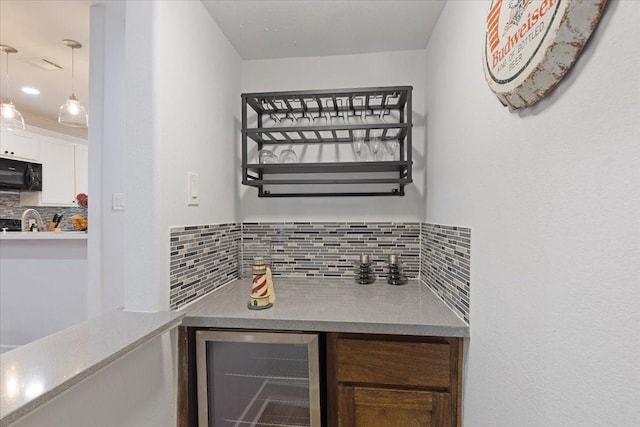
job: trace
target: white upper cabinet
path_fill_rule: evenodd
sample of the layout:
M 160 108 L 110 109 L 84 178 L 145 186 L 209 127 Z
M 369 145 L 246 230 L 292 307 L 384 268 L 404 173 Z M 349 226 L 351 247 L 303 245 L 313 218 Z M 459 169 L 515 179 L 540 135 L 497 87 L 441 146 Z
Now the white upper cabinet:
M 41 155 L 43 166 L 43 187 L 41 204 L 61 206 L 62 205 L 75 205 L 75 157 L 74 144 L 43 137 L 41 145 Z
M 80 144 L 75 144 L 75 194 L 82 193 L 88 194 L 88 147 Z
M 80 192 L 88 194 L 88 149 L 86 145 L 64 139 L 63 135 L 56 137 L 57 133 L 51 133 L 47 135 L 25 131 L 6 131 L 2 130 L 2 156 L 29 161 L 35 161 L 42 164 L 42 175 L 43 189 L 39 192 L 20 192 L 20 206 L 56 206 L 77 207 L 76 196 Z M 7 150 L 7 155 L 3 152 Z
M 49 137 L 41 137 L 40 153 L 42 166 L 42 177 L 43 187 L 41 192 L 21 192 L 21 205 L 44 206 L 76 206 L 75 199 L 75 144 Z
M 42 175 L 43 187 L 41 192 L 20 192 L 20 206 L 56 206 L 77 207 L 76 195 L 81 192 L 88 194 L 88 146 L 48 136 L 39 136 L 39 147 L 40 163 L 42 163 Z
M 10 130 L 3 129 L 0 134 L 0 156 L 8 158 L 14 158 L 20 160 L 40 162 L 39 149 L 39 139 L 37 135 L 27 131 L 17 130 Z

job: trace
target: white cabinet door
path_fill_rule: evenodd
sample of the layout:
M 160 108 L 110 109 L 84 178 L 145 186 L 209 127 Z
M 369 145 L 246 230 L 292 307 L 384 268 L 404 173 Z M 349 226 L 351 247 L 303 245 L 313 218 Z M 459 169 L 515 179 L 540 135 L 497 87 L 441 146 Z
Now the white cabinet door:
M 42 138 L 41 151 L 41 156 L 43 167 L 42 177 L 43 183 L 40 205 L 70 206 L 75 206 L 75 151 L 74 153 L 75 144 L 58 140 L 51 138 Z
M 80 144 L 75 144 L 75 194 L 82 193 L 88 194 L 88 147 Z
M 17 130 L 10 130 L 3 129 L 0 135 L 0 156 L 10 158 L 15 158 L 21 160 L 34 161 L 39 162 L 39 143 L 37 135 L 27 131 Z

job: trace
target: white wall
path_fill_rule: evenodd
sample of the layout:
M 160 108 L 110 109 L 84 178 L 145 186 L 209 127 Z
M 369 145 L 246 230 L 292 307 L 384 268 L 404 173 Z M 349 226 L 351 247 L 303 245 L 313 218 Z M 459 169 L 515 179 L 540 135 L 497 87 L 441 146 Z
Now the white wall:
M 146 311 L 169 308 L 169 226 L 233 222 L 237 219 L 237 180 L 233 180 L 235 143 L 239 130 L 241 59 L 200 2 L 159 1 L 154 2 L 128 2 L 126 29 L 127 100 L 126 111 L 126 182 L 127 212 L 125 222 L 125 309 Z M 200 206 L 187 206 L 187 172 L 199 173 L 200 180 Z
M 87 240 L 44 240 L 10 240 L 2 239 L 0 243 L 0 351 L 6 351 L 59 331 L 86 319 L 87 278 Z
M 418 221 L 424 220 L 425 209 L 424 180 L 424 106 L 423 102 L 425 65 L 424 51 L 390 52 L 370 54 L 243 61 L 242 67 L 242 93 L 273 91 L 353 88 L 377 86 L 413 85 L 413 182 L 405 187 L 406 195 L 402 197 L 342 197 L 328 198 L 324 197 L 310 198 L 258 198 L 256 188 L 242 186 L 240 193 L 243 221 Z M 237 161 L 240 166 L 240 150 L 237 149 Z M 236 172 L 234 176 L 236 180 L 241 180 L 240 173 Z M 236 139 L 240 147 L 239 135 Z
M 125 192 L 124 124 L 125 112 L 125 2 L 113 1 L 91 6 L 91 43 L 90 96 L 89 159 L 90 231 L 88 245 L 89 280 L 88 285 L 88 316 L 92 317 L 124 305 L 124 279 L 123 274 L 124 254 L 124 211 L 112 210 L 112 194 Z
M 427 173 L 427 222 L 472 226 L 471 338 L 466 357 L 464 389 L 464 426 L 635 426 L 640 418 L 640 367 L 636 358 L 640 351 L 640 220 L 640 58 L 635 41 L 640 39 L 640 3 L 633 1 L 609 2 L 603 19 L 575 67 L 546 99 L 527 111 L 513 113 L 502 107 L 484 81 L 481 59 L 488 2 L 448 2 L 427 48 L 427 110 L 428 114 Z
M 54 426 L 77 427 L 152 427 L 177 425 L 176 414 L 176 376 L 177 362 L 176 341 L 177 329 L 153 339 L 119 359 L 12 424 L 11 427 L 50 427 Z

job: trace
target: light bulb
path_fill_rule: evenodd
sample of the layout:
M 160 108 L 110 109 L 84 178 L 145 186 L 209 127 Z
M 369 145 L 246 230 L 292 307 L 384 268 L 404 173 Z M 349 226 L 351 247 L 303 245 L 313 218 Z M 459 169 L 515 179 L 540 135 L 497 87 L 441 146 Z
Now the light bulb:
M 22 115 L 15 107 L 9 98 L 4 98 L 0 104 L 0 127 L 3 129 L 7 129 L 11 130 L 16 129 L 25 129 L 24 120 Z M 7 94 L 9 92 L 8 88 L 9 72 L 8 74 L 9 54 L 14 53 L 18 53 L 16 49 L 10 46 L 0 44 L 0 51 L 5 52 L 7 56 L 6 61 L 6 87 L 4 88 Z
M 61 124 L 72 127 L 82 127 L 86 128 L 88 119 L 86 110 L 73 94 L 72 94 L 60 108 L 59 112 L 58 121 Z
M 69 104 L 68 111 L 71 115 L 78 115 L 79 111 L 78 102 L 74 100 L 69 100 Z
M 82 45 L 77 41 L 69 39 L 63 39 L 63 43 L 72 50 L 71 61 L 71 95 L 63 105 L 59 108 L 58 123 L 63 125 L 73 127 L 79 127 L 86 128 L 88 125 L 88 116 L 85 107 L 81 105 L 73 92 L 74 68 L 74 50 L 82 47 Z
M 1 113 L 2 117 L 8 120 L 14 119 L 15 117 L 15 109 L 12 104 L 3 103 L 1 107 Z

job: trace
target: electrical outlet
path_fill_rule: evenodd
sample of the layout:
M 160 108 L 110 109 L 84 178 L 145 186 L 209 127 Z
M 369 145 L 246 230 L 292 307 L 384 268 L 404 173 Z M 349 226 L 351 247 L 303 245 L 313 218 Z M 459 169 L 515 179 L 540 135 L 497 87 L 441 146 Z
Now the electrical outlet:
M 125 197 L 123 193 L 113 193 L 112 198 L 112 210 L 117 211 L 121 211 L 125 210 Z

